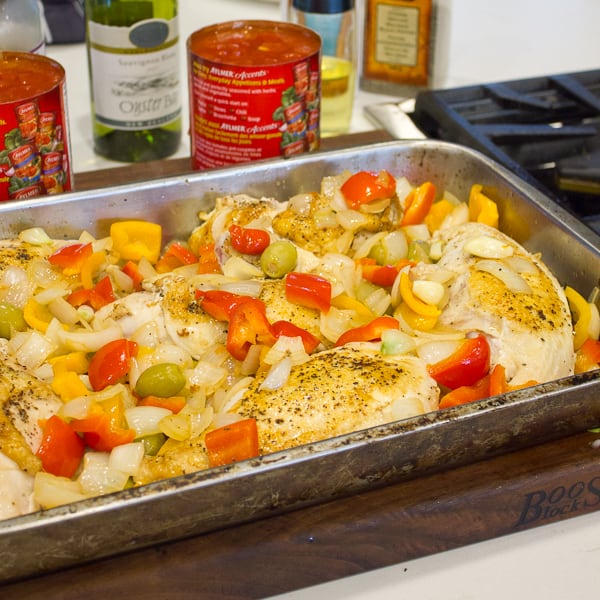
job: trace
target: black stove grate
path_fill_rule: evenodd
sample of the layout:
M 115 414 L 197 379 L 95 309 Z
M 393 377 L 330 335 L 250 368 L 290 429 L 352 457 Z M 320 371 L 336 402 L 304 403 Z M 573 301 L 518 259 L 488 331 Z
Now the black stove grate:
M 594 70 L 456 88 L 425 91 L 417 94 L 411 118 L 427 137 L 459 143 L 481 151 L 540 189 L 600 234 L 600 70 Z

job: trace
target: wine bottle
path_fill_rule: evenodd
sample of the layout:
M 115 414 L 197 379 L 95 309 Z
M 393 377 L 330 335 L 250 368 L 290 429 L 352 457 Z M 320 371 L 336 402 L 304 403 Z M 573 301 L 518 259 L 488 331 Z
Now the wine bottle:
M 181 102 L 177 0 L 86 0 L 86 39 L 91 90 L 94 147 L 97 154 L 116 161 L 137 162 L 163 158 L 177 152 L 181 141 Z

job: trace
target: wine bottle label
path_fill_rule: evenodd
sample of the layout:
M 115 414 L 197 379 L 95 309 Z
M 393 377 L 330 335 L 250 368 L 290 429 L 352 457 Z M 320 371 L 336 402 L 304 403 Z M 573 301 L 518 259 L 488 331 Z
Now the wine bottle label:
M 130 27 L 108 26 L 89 21 L 89 34 L 92 87 L 96 120 L 101 124 L 114 129 L 135 131 L 162 126 L 172 122 L 181 116 L 181 104 L 179 75 L 178 36 L 177 20 L 150 19 L 138 22 Z

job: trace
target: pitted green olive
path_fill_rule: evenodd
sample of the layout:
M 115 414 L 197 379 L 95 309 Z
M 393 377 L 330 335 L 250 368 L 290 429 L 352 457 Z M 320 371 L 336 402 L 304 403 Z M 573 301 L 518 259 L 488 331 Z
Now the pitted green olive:
M 23 311 L 19 308 L 11 304 L 3 302 L 0 302 L 0 337 L 7 339 L 9 339 L 14 331 L 23 331 L 28 327 L 23 316 Z
M 174 363 L 161 363 L 152 366 L 143 371 L 136 382 L 135 389 L 136 394 L 140 397 L 152 396 L 167 397 L 174 396 L 180 393 L 186 383 L 185 375 L 181 367 Z

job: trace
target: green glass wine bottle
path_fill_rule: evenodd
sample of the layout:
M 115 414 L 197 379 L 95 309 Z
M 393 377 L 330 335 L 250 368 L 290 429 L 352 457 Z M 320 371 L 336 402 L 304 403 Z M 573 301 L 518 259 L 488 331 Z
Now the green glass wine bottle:
M 97 154 L 116 161 L 137 162 L 163 158 L 177 152 L 181 141 L 181 102 L 177 0 L 85 0 L 86 36 L 92 107 L 94 148 Z

